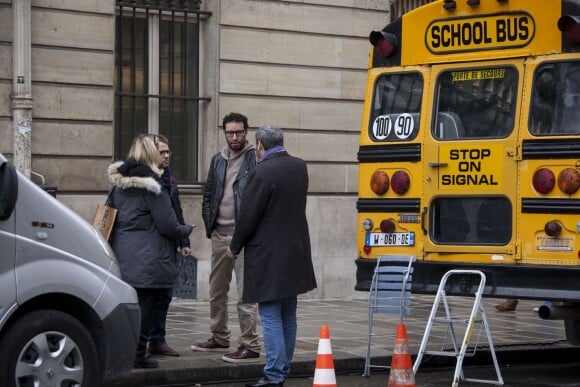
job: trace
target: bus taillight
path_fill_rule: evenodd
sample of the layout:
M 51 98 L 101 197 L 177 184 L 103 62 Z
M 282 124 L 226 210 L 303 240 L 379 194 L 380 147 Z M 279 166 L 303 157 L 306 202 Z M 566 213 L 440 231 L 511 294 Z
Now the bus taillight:
M 401 195 L 407 192 L 410 186 L 410 177 L 406 172 L 402 171 L 398 171 L 393 174 L 391 181 L 391 186 L 394 192 Z
M 371 247 L 366 245 L 363 248 L 364 253 L 367 255 L 369 255 L 371 252 Z
M 381 232 L 386 233 L 393 233 L 395 230 L 395 222 L 391 219 L 385 219 L 381 221 L 380 226 Z
M 567 40 L 574 44 L 580 44 L 580 16 L 564 15 L 558 20 L 557 25 L 559 30 L 563 32 Z
M 372 30 L 369 36 L 369 41 L 373 46 L 377 47 L 377 51 L 379 55 L 386 58 L 391 57 L 394 53 L 398 43 L 397 37 L 393 34 L 380 30 Z
M 574 168 L 566 168 L 559 173 L 558 178 L 558 186 L 561 191 L 569 195 L 573 194 L 579 190 L 580 186 L 580 173 Z
M 546 234 L 547 235 L 551 237 L 557 237 L 560 233 L 562 229 L 562 228 L 557 222 L 553 221 L 550 221 L 545 224 L 544 230 Z
M 379 170 L 372 175 L 370 185 L 373 192 L 378 195 L 384 195 L 388 190 L 390 181 L 388 175 L 384 172 Z
M 554 174 L 550 169 L 546 168 L 540 168 L 534 173 L 533 177 L 533 181 L 532 181 L 534 189 L 539 193 L 544 194 L 551 192 L 554 187 L 555 183 L 555 178 Z

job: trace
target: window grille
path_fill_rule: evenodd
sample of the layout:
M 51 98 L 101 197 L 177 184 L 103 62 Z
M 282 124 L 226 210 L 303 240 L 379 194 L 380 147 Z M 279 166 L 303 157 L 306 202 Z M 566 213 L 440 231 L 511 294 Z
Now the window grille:
M 210 100 L 199 95 L 200 28 L 202 21 L 211 14 L 200 10 L 201 0 L 134 0 L 129 1 L 117 1 L 116 7 L 115 94 L 115 159 L 125 159 L 133 138 L 142 133 L 162 134 L 169 139 L 172 154 L 171 171 L 179 183 L 192 183 L 197 181 L 199 128 L 199 102 Z

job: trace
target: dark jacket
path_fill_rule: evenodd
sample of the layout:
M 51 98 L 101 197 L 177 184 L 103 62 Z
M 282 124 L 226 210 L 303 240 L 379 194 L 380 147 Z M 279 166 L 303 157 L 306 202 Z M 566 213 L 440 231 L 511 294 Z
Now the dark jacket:
M 218 214 L 218 210 L 223 197 L 227 166 L 228 161 L 224 156 L 223 151 L 213 156 L 210 166 L 207 179 L 204 187 L 202 207 L 202 215 L 204 222 L 206 231 L 206 235 L 209 239 L 216 226 L 216 221 Z M 235 205 L 235 212 L 236 220 L 239 213 L 241 201 L 246 184 L 248 174 L 256 166 L 255 153 L 255 148 L 250 148 L 242 156 L 243 160 L 233 185 Z
M 119 264 L 123 280 L 136 288 L 173 288 L 177 273 L 174 245 L 174 241 L 187 238 L 192 231 L 192 225 L 179 225 L 172 207 L 168 191 L 163 188 L 160 180 L 148 166 L 131 161 L 125 163 L 117 162 L 108 167 L 108 178 L 113 183 L 112 204 L 118 210 L 113 231 L 112 246 Z
M 170 196 L 172 206 L 175 212 L 179 224 L 184 225 L 185 223 L 183 213 L 179 196 L 178 186 L 169 168 L 165 168 L 161 179 L 164 184 L 167 188 Z M 190 242 L 189 238 L 185 238 L 180 240 L 176 242 L 176 248 L 179 247 L 179 248 L 190 247 Z
M 244 281 L 243 302 L 248 303 L 269 301 L 294 296 L 311 290 L 317 287 L 311 256 L 311 248 L 306 213 L 308 182 L 307 166 L 303 160 L 290 156 L 284 151 L 271 155 L 258 165 L 249 175 L 242 207 L 238 217 L 235 230 L 230 247 L 233 253 L 238 254 L 244 247 Z

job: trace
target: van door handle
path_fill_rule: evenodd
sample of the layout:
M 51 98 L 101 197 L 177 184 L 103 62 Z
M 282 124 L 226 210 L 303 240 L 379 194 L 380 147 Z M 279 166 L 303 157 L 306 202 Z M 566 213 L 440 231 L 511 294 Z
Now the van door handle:
M 447 163 L 434 162 L 430 162 L 429 164 L 428 162 L 429 167 L 433 168 L 437 168 L 447 166 Z

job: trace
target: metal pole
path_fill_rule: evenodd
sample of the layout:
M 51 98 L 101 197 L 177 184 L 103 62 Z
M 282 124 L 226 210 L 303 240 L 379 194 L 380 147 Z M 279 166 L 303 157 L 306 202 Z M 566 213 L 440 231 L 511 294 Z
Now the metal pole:
M 33 100 L 31 90 L 31 0 L 19 0 L 17 1 L 12 1 L 13 15 L 13 89 L 11 97 L 11 104 L 13 120 L 14 149 L 13 162 L 16 168 L 30 179 L 31 173 L 31 127 Z

